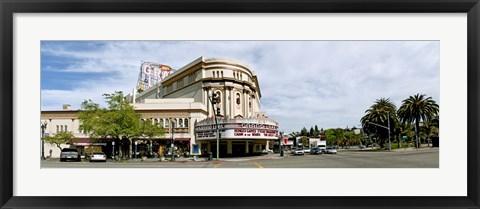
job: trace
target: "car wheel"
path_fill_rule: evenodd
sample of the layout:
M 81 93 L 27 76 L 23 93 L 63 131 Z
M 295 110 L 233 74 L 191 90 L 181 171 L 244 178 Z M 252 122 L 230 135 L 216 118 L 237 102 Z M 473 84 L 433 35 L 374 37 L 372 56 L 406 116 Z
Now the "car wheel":
M 60 159 L 60 162 L 64 162 L 65 160 L 64 159 Z

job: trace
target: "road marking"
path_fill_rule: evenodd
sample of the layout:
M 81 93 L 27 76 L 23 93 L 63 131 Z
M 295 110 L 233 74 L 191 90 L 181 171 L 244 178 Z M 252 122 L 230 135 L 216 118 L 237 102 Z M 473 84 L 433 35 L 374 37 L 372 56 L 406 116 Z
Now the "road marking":
M 257 162 L 254 161 L 253 163 L 259 168 L 265 168 Z
M 218 164 L 214 164 L 213 167 L 213 168 L 217 168 L 220 167 L 221 164 L 219 162 Z

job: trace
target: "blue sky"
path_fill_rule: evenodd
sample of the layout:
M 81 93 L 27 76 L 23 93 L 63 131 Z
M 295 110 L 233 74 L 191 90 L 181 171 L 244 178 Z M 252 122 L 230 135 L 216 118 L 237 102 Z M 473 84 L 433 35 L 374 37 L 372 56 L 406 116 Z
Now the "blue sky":
M 41 110 L 52 110 L 61 109 L 61 104 L 71 104 L 73 109 L 78 109 L 83 100 L 92 99 L 96 102 L 103 103 L 102 94 L 122 90 L 128 95 L 136 85 L 140 64 L 144 60 L 168 65 L 177 70 L 201 56 L 225 58 L 237 60 L 251 67 L 258 77 L 262 94 L 261 107 L 270 117 L 280 122 L 280 130 L 287 132 L 298 131 L 303 127 L 309 128 L 317 124 L 319 128 L 330 128 L 359 126 L 359 120 L 377 98 L 390 98 L 399 108 L 402 100 L 417 93 L 426 94 L 438 102 L 440 93 L 439 48 L 441 42 L 435 41 L 41 41 Z

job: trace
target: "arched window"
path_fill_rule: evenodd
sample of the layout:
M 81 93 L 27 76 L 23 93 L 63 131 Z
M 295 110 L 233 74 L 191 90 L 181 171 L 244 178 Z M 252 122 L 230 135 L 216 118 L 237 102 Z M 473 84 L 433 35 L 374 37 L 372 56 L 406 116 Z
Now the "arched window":
M 64 130 L 64 128 L 62 124 L 60 127 L 60 131 L 63 132 Z
M 217 98 L 216 101 L 217 99 L 217 104 L 220 104 L 221 102 L 221 93 L 220 92 L 216 92 L 215 95 L 215 97 Z
M 65 132 L 69 131 L 68 130 L 67 125 L 65 125 Z
M 178 122 L 178 124 L 179 122 L 178 127 L 183 127 L 183 119 L 179 119 Z
M 188 119 L 184 119 L 184 127 L 188 127 Z
M 56 127 L 56 131 L 58 134 L 59 130 L 59 125 L 57 125 Z
M 238 92 L 236 95 L 236 104 L 239 105 L 241 104 L 240 94 Z
M 169 127 L 169 119 L 165 119 L 165 127 Z
M 160 122 L 159 122 L 162 127 L 164 127 L 164 123 L 163 119 L 160 119 Z

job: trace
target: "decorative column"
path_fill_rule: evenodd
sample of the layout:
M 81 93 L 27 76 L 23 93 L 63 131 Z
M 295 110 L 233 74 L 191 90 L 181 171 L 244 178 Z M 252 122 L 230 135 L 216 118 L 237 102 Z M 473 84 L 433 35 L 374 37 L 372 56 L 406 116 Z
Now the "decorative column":
M 244 89 L 243 92 L 243 114 L 244 118 L 245 118 L 249 117 L 247 115 L 247 111 L 248 105 L 247 107 L 248 103 L 247 105 L 248 101 L 247 96 L 247 90 Z
M 250 142 L 246 141 L 245 148 L 245 154 L 249 154 L 249 143 Z
M 210 102 L 208 96 L 208 89 L 206 88 L 204 88 L 204 104 L 206 105 L 207 109 L 207 117 L 210 117 L 210 111 L 211 107 L 210 106 Z
M 232 114 L 231 118 L 234 118 L 236 115 L 236 111 L 235 107 L 236 103 L 236 94 L 233 90 L 232 88 L 231 91 L 231 96 L 232 94 L 230 106 L 231 112 L 231 116 Z
M 222 94 L 223 96 L 222 101 L 222 105 L 221 109 L 222 107 L 224 117 L 228 116 L 227 115 L 227 89 L 229 87 L 224 87 L 223 90 Z

